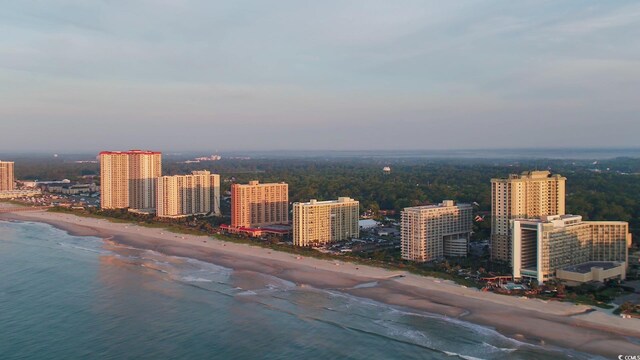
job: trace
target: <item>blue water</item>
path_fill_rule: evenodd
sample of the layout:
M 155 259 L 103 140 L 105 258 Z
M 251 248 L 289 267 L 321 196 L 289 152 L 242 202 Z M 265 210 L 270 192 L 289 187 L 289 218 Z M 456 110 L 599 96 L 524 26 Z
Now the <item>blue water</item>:
M 191 259 L 167 256 L 150 251 L 125 247 L 91 237 L 75 237 L 45 224 L 0 221 L 0 359 L 322 359 L 474 359 L 549 359 L 571 356 L 580 360 L 589 356 L 567 350 L 530 345 L 506 338 L 491 329 L 460 321 L 393 307 L 333 291 L 298 287 L 284 280 L 254 273 L 236 273 L 230 269 Z M 244 284 L 262 284 L 253 288 Z

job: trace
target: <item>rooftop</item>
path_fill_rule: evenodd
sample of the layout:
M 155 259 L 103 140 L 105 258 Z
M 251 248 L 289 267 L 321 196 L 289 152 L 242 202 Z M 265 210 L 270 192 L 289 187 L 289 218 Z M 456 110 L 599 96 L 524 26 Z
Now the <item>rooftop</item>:
M 576 265 L 569 266 L 561 269 L 565 271 L 578 273 L 585 274 L 590 273 L 592 268 L 601 268 L 607 270 L 615 268 L 621 266 L 621 262 L 612 262 L 594 261 L 592 262 L 588 262 Z
M 442 203 L 438 204 L 419 206 L 405 208 L 405 210 L 422 210 L 433 209 L 451 207 L 471 207 L 471 204 L 463 203 L 457 203 L 453 200 L 444 200 Z
M 98 154 L 101 155 L 116 155 L 120 154 L 124 155 L 141 154 L 153 155 L 154 154 L 161 154 L 161 152 L 144 150 L 129 150 L 127 151 L 103 151 Z

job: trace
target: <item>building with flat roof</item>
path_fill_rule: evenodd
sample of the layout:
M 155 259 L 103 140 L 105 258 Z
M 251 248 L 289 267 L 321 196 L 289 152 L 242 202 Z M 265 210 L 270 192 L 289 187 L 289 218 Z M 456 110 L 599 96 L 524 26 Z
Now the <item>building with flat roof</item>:
M 10 191 L 15 190 L 14 162 L 0 161 L 0 191 Z
M 566 178 L 556 174 L 552 175 L 549 171 L 528 171 L 518 175 L 513 173 L 506 178 L 491 179 L 492 190 L 491 199 L 491 259 L 509 263 L 512 259 L 512 244 L 510 220 L 523 218 L 527 219 L 550 215 L 563 215 L 565 211 L 565 186 Z
M 128 208 L 138 210 L 154 209 L 156 205 L 156 186 L 157 178 L 161 176 L 161 153 L 152 151 L 130 150 L 128 151 L 104 151 L 99 154 L 101 182 L 101 209 L 110 209 Z
M 461 257 L 467 255 L 468 243 L 472 230 L 472 217 L 473 209 L 470 204 L 457 204 L 452 200 L 446 200 L 439 204 L 405 208 L 401 214 L 401 250 L 402 258 L 408 260 L 422 262 L 433 260 L 447 256 Z
M 157 195 L 156 216 L 174 218 L 192 215 L 202 215 L 211 213 L 216 215 L 220 215 L 220 176 L 216 174 L 212 174 L 208 171 L 193 171 L 191 175 L 162 176 L 158 178 L 157 185 Z
M 314 199 L 304 203 L 293 203 L 293 242 L 295 246 L 317 246 L 358 237 L 359 235 L 359 202 L 348 197 L 340 197 L 336 200 L 328 201 L 318 201 Z
M 257 181 L 250 181 L 249 184 L 231 184 L 231 227 L 237 227 L 256 228 L 270 225 L 283 224 L 288 224 L 289 220 L 288 199 L 288 184 L 284 183 L 268 183 L 262 184 Z
M 606 263 L 614 263 L 611 267 L 605 266 L 605 270 L 617 269 L 624 262 L 624 269 L 628 263 L 628 249 L 631 245 L 631 237 L 627 222 L 617 221 L 582 221 L 582 217 L 577 215 L 556 215 L 543 217 L 539 219 L 520 219 L 512 220 L 513 247 L 513 254 L 512 265 L 514 278 L 527 278 L 534 279 L 541 283 L 553 278 L 567 278 L 571 274 L 585 274 L 588 267 L 591 274 L 591 267 L 601 267 Z M 607 277 L 616 271 L 615 276 L 620 276 L 623 280 L 626 273 L 615 270 L 599 274 Z M 574 276 L 567 280 L 577 280 L 580 277 Z M 598 278 L 599 275 L 589 275 L 592 277 Z M 593 266 L 593 262 L 600 262 Z

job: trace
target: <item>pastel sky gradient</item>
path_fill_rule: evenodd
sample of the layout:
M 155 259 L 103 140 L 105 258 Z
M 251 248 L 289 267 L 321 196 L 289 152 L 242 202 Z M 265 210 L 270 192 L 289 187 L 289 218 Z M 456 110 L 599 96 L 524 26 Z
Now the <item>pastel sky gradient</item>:
M 95 0 L 4 1 L 0 12 L 0 151 L 54 150 L 59 151 L 141 148 L 164 150 L 397 149 L 438 149 L 540 147 L 638 147 L 640 136 L 640 1 L 533 1 L 287 0 Z

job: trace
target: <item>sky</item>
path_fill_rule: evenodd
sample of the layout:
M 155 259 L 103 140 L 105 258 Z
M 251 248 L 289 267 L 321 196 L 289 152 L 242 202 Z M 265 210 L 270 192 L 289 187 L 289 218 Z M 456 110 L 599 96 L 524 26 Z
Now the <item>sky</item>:
M 0 0 L 0 151 L 89 151 L 141 148 L 165 151 L 207 150 L 216 151 L 259 150 L 401 150 L 562 147 L 639 147 L 640 131 L 640 1 L 523 1 L 297 0 L 95 0 Z

